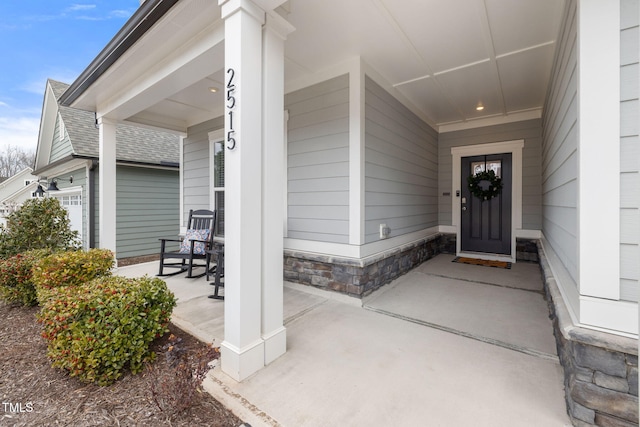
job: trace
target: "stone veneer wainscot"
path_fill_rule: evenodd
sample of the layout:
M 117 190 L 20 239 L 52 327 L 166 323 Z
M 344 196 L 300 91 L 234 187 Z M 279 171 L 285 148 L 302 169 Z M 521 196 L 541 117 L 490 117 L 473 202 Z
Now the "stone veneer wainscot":
M 540 265 L 544 279 L 545 291 L 553 323 L 559 358 L 564 370 L 565 394 L 569 416 L 575 426 L 627 427 L 638 426 L 639 419 L 638 382 L 638 340 L 575 326 L 571 319 L 560 293 L 541 245 L 538 241 Z
M 440 253 L 456 254 L 456 235 L 440 233 L 364 259 L 347 258 L 285 250 L 284 263 L 284 279 L 287 281 L 339 292 L 361 298 L 402 275 Z M 517 239 L 517 260 L 538 262 L 536 240 Z

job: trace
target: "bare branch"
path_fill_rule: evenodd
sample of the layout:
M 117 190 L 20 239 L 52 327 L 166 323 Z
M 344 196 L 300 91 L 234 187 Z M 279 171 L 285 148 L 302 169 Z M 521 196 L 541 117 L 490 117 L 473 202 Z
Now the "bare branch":
M 27 151 L 20 147 L 11 145 L 5 146 L 0 151 L 0 177 L 10 177 L 22 170 L 28 167 L 32 167 L 35 159 L 35 152 L 31 150 Z

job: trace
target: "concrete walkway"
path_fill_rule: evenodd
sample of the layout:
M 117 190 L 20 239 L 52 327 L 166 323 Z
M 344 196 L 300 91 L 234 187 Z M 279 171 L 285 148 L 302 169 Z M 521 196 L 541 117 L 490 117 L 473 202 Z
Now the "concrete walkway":
M 254 427 L 263 425 L 286 426 L 571 426 L 565 407 L 562 369 L 557 359 L 551 325 L 542 292 L 542 284 L 538 265 L 518 262 L 509 270 L 452 263 L 452 256 L 439 255 L 363 300 L 285 283 L 284 314 L 288 340 L 287 353 L 242 383 L 235 382 L 216 367 L 204 382 L 206 390 Z M 180 275 L 165 279 L 179 300 L 172 321 L 202 340 L 221 344 L 223 336 L 224 302 L 205 298 L 214 289 L 203 279 L 187 279 Z M 121 268 L 117 274 L 131 276 L 156 273 L 157 262 Z

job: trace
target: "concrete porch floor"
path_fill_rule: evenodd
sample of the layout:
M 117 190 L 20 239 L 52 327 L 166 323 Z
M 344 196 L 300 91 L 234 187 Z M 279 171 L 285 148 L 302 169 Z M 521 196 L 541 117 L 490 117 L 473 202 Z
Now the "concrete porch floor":
M 216 367 L 204 382 L 205 389 L 252 426 L 385 426 L 389 425 L 470 426 L 571 426 L 565 407 L 562 369 L 557 358 L 552 328 L 542 290 L 542 283 L 538 264 L 515 263 L 511 270 L 451 263 L 453 256 L 439 255 L 362 300 L 287 283 L 284 292 L 284 315 L 287 332 L 287 353 L 242 383 L 233 380 Z M 224 302 L 207 298 L 214 289 L 203 279 L 187 279 L 182 274 L 164 279 L 179 300 L 172 319 L 174 323 L 204 341 L 221 344 L 224 332 Z M 157 273 L 157 262 L 119 268 L 118 274 L 132 277 Z

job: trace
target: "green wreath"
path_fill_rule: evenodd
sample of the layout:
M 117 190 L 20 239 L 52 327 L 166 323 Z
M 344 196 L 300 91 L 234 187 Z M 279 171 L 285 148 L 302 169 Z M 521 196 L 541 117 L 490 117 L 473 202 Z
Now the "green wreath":
M 493 170 L 476 173 L 475 175 L 470 175 L 467 179 L 468 183 L 468 187 L 471 193 L 482 200 L 489 200 L 497 196 L 501 193 L 503 186 L 501 178 L 497 176 Z M 488 181 L 489 183 L 488 187 L 479 184 L 483 181 Z

